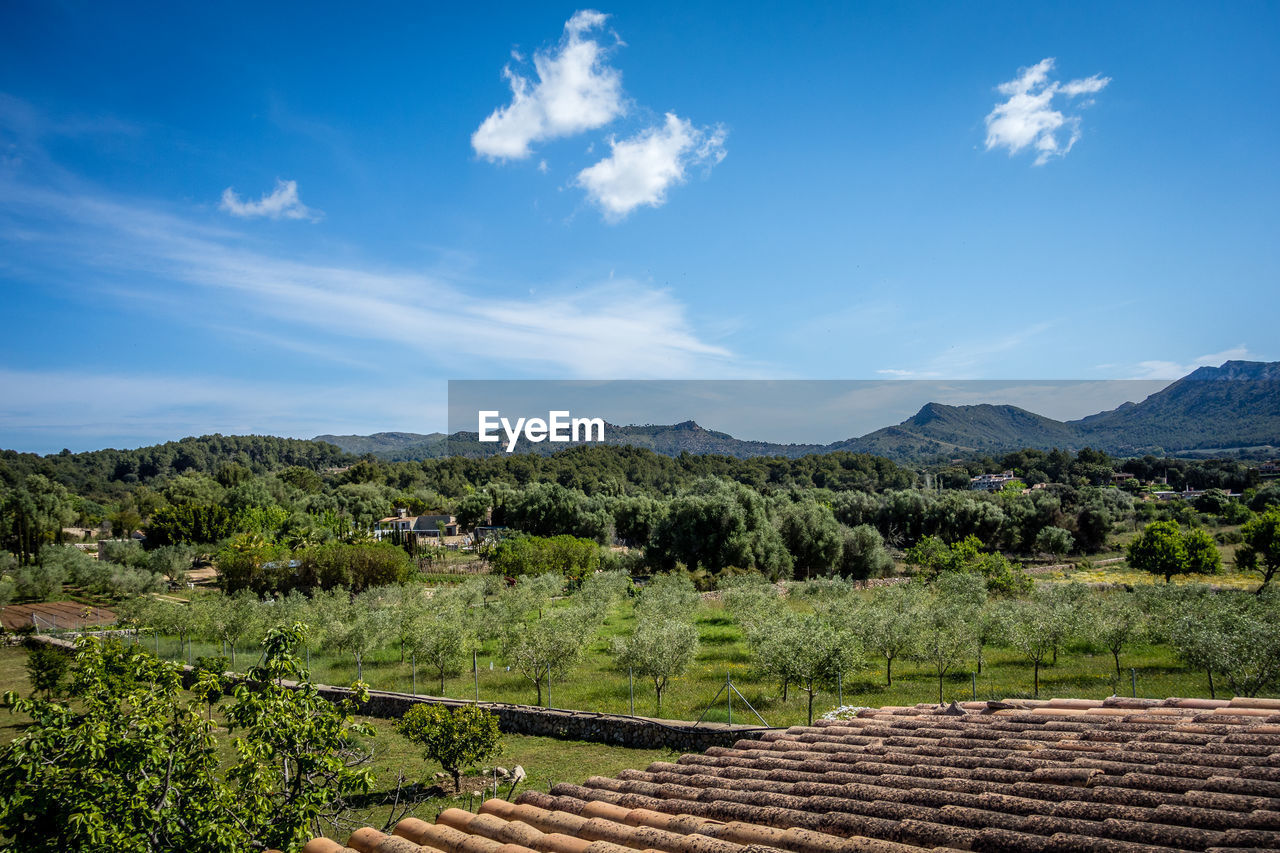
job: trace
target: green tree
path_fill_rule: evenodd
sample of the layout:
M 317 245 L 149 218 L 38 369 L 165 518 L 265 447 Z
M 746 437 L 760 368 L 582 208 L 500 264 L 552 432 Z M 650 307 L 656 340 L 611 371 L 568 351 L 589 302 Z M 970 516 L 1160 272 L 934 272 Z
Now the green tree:
M 1163 576 L 1168 584 L 1174 574 L 1181 574 L 1188 571 L 1188 561 L 1185 544 L 1178 525 L 1174 522 L 1161 521 L 1148 524 L 1140 536 L 1131 542 L 1127 551 L 1128 564 L 1142 571 Z
M 892 686 L 892 667 L 894 660 L 913 656 L 917 652 L 920 637 L 919 630 L 924 604 L 923 593 L 915 584 L 901 584 L 880 590 L 860 612 L 861 635 L 867 649 L 877 653 L 884 658 L 886 666 L 886 686 Z
M 233 757 L 224 766 L 210 722 L 201 717 L 198 701 L 183 693 L 180 669 L 137 648 L 86 637 L 79 640 L 70 678 L 74 705 L 5 693 L 4 703 L 32 721 L 12 742 L 0 748 L 0 833 L 13 848 L 41 853 L 72 850 L 145 852 L 163 850 L 240 851 L 299 848 L 354 793 L 368 792 L 372 779 L 365 754 L 352 752 L 358 736 L 372 736 L 372 730 L 353 721 L 349 706 L 336 708 L 306 681 L 291 652 L 302 627 L 268 637 L 262 666 L 250 670 L 250 681 L 239 686 L 227 717 L 235 733 Z M 278 686 L 285 677 L 302 681 L 295 689 Z
M 1055 651 L 1060 641 L 1057 636 L 1055 617 L 1047 603 L 1038 597 L 1015 602 L 1011 609 L 1010 642 L 1034 667 L 1034 697 L 1039 697 L 1039 673 L 1041 668 Z
M 803 642 L 792 644 L 793 660 L 790 673 L 799 686 L 807 695 L 808 724 L 812 726 L 815 697 L 820 687 L 832 685 L 855 665 L 863 654 L 859 640 L 852 632 L 841 628 L 816 613 L 800 616 L 796 623 L 796 636 L 803 637 Z
M 823 576 L 831 574 L 841 557 L 843 542 L 840 526 L 829 507 L 812 500 L 803 500 L 784 504 L 780 511 L 777 525 L 783 541 L 792 558 L 793 565 L 799 576 L 805 579 L 816 575 Z
M 544 681 L 549 685 L 551 679 L 565 673 L 582 658 L 587 643 L 595 630 L 594 617 L 581 608 L 563 607 L 551 610 L 541 617 L 532 621 L 516 622 L 505 626 L 502 641 L 502 653 L 512 666 L 535 685 L 537 705 L 542 703 Z
M 977 645 L 977 625 L 981 610 L 987 599 L 986 587 L 981 578 L 967 573 L 949 573 L 939 578 L 934 587 L 932 597 L 925 605 L 920 623 L 918 657 L 934 669 L 938 682 L 938 703 L 944 702 L 944 677 L 974 651 Z
M 474 619 L 468 604 L 458 590 L 447 593 L 439 592 L 425 604 L 411 623 L 413 633 L 408 641 L 417 661 L 439 677 L 440 695 L 444 696 L 446 675 L 460 673 L 478 644 Z
M 1070 532 L 1062 528 L 1054 526 L 1046 526 L 1036 534 L 1035 547 L 1038 552 L 1048 555 L 1058 561 L 1074 547 L 1075 541 Z
M 438 762 L 452 777 L 456 791 L 460 790 L 461 771 L 498 755 L 501 751 L 501 735 L 497 716 L 471 705 L 451 709 L 443 706 L 420 704 L 410 709 L 396 724 L 396 729 L 410 741 L 422 747 L 426 758 Z
M 842 577 L 856 579 L 878 578 L 889 574 L 893 569 L 893 561 L 885 548 L 883 538 L 877 529 L 869 524 L 863 524 L 852 527 L 841 526 L 842 548 L 837 570 Z
M 1258 591 L 1260 593 L 1267 588 L 1280 566 L 1280 506 L 1272 506 L 1263 513 L 1245 524 L 1240 530 L 1243 540 L 1235 554 L 1236 566 L 1242 570 L 1255 571 L 1261 574 L 1263 579 Z
M 1187 558 L 1187 573 L 1208 575 L 1217 574 L 1221 571 L 1220 554 L 1215 540 L 1205 529 L 1195 528 L 1184 532 L 1183 537 L 1183 544 Z
M 1089 630 L 1097 642 L 1113 654 L 1117 680 L 1121 677 L 1120 654 L 1142 630 L 1143 616 L 1131 593 L 1116 591 L 1097 596 Z
M 638 622 L 630 637 L 614 639 L 614 656 L 619 667 L 632 670 L 635 674 L 651 680 L 655 689 L 657 713 L 661 713 L 662 695 L 670 679 L 682 675 L 696 658 L 699 645 L 698 630 L 691 623 L 677 619 L 645 618 Z
M 28 657 L 26 665 L 29 680 L 33 689 L 40 692 L 47 699 L 54 699 L 60 695 L 71 664 L 71 656 L 63 649 L 32 641 L 28 647 Z
M 363 594 L 354 596 L 348 595 L 345 590 L 337 589 L 326 600 L 322 611 L 322 645 L 330 650 L 352 654 L 356 667 L 356 681 L 363 681 L 363 660 L 369 652 L 381 646 L 391 631 L 391 615 L 389 611 L 379 606 L 376 595 Z

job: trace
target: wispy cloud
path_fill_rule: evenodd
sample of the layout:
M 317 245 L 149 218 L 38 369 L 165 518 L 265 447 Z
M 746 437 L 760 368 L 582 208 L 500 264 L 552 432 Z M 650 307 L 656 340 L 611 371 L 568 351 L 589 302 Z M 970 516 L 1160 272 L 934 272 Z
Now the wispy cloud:
M 936 354 L 918 367 L 912 368 L 885 368 L 876 370 L 876 374 L 895 379 L 969 379 L 990 371 L 994 361 L 1007 362 L 1007 355 L 1039 339 L 1052 327 L 1053 323 L 1043 322 L 1007 331 L 1003 334 L 986 336 L 959 342 Z
M 608 48 L 587 34 L 603 28 L 607 16 L 594 10 L 577 11 L 566 23 L 562 38 L 554 49 L 535 53 L 533 61 L 537 79 L 533 80 L 506 66 L 503 73 L 512 88 L 512 102 L 489 115 L 472 135 L 472 146 L 477 153 L 492 160 L 524 159 L 530 155 L 532 143 L 573 135 L 604 126 L 625 111 L 620 72 L 607 64 Z
M 1096 75 L 1063 83 L 1048 79 L 1056 60 L 1047 58 L 1030 67 L 1022 69 L 1018 77 L 999 86 L 998 91 L 1009 99 L 996 105 L 986 118 L 986 149 L 1006 148 L 1012 156 L 1031 146 L 1036 152 L 1035 165 L 1042 165 L 1052 158 L 1065 156 L 1080 138 L 1080 118 L 1076 115 L 1066 115 L 1052 106 L 1056 96 L 1070 99 L 1095 94 L 1107 86 L 1112 78 Z M 1085 100 L 1079 106 L 1088 106 L 1093 101 Z
M 360 340 L 387 344 L 420 362 L 427 358 L 435 370 L 466 374 L 481 369 L 526 373 L 540 370 L 577 377 L 740 375 L 750 370 L 723 347 L 703 340 L 690 323 L 683 304 L 668 291 L 621 279 L 564 291 L 522 296 L 475 292 L 450 281 L 410 271 L 369 268 L 277 256 L 231 230 L 212 228 L 143 204 L 0 182 L 0 210 L 20 209 L 30 228 L 38 228 L 41 244 L 57 262 L 93 270 L 96 277 L 149 278 L 164 292 L 184 286 L 256 319 L 273 321 L 273 328 L 305 336 L 323 332 L 328 348 L 358 350 Z
M 222 193 L 220 209 L 238 218 L 303 219 L 317 221 L 323 216 L 320 212 L 307 207 L 299 198 L 296 181 L 277 179 L 276 186 L 272 192 L 265 194 L 257 201 L 243 201 L 231 187 L 226 188 Z
M 639 206 L 658 207 L 665 203 L 668 188 L 684 182 L 688 167 L 702 164 L 711 167 L 725 158 L 724 128 L 695 128 L 691 122 L 668 112 L 664 124 L 646 129 L 625 141 L 610 140 L 611 155 L 577 174 L 575 183 L 586 191 L 589 199 L 599 206 L 608 220 L 618 222 Z
M 1203 366 L 1218 366 L 1229 360 L 1250 360 L 1252 356 L 1245 345 L 1241 344 L 1223 351 L 1199 356 L 1188 363 L 1168 360 L 1150 360 L 1139 362 L 1133 372 L 1133 379 L 1175 379 L 1180 378 Z
M 390 429 L 424 432 L 443 429 L 446 423 L 445 382 L 426 383 L 414 394 L 389 394 L 381 387 L 328 382 L 321 384 L 278 383 L 210 377 L 175 376 L 162 373 L 97 372 L 82 370 L 16 370 L 0 368 L 0 444 L 6 447 L 24 447 L 39 452 L 55 452 L 66 442 L 78 449 L 99 448 L 106 442 L 141 444 L 215 432 L 230 434 L 269 434 L 305 438 L 329 432 L 367 432 Z M 58 435 L 59 445 L 47 446 L 51 432 Z M 89 389 L 88 393 L 67 393 L 70 388 Z

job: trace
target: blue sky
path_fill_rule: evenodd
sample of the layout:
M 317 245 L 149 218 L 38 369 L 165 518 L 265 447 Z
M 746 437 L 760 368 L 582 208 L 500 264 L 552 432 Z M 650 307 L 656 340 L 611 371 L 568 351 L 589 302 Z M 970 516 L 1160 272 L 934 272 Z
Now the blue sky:
M 294 435 L 444 428 L 447 378 L 776 378 L 1119 379 L 1169 377 L 1230 358 L 1276 360 L 1280 5 L 1272 4 L 725 4 L 489 5 L 459 12 L 406 3 L 358 11 L 347 4 L 97 4 L 10 1 L 0 12 L 0 277 L 6 320 L 0 342 L 0 446 L 41 452 L 139 444 L 213 431 Z

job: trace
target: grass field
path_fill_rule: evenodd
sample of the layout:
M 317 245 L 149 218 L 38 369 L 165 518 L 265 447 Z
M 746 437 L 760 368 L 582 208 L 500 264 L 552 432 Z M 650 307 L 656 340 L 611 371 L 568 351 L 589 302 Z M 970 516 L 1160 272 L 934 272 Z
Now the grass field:
M 503 736 L 504 752 L 494 763 L 509 768 L 519 764 L 525 768 L 528 778 L 516 791 L 531 788 L 545 791 L 558 782 L 580 783 L 592 775 L 613 775 L 626 768 L 642 768 L 655 760 L 669 760 L 675 754 L 665 750 L 628 749 L 597 744 L 509 734 Z M 433 774 L 441 770 L 439 765 L 424 759 L 420 750 L 394 731 L 387 720 L 368 719 L 378 732 L 373 742 L 375 783 L 367 802 L 354 816 L 358 821 L 381 827 L 391 808 L 381 801 L 395 789 L 400 773 L 409 782 L 424 780 L 431 782 Z M 0 647 L 0 691 L 12 689 L 28 696 L 29 688 L 25 668 L 26 652 L 19 647 Z M 415 809 L 415 815 L 432 822 L 439 810 L 452 806 L 467 806 L 466 792 L 479 785 L 479 779 L 464 779 L 462 801 L 452 796 L 425 802 Z M 7 710 L 0 710 L 0 744 L 9 743 L 30 720 Z M 223 737 L 222 744 L 228 758 L 231 754 L 231 738 Z M 346 831 L 330 833 L 345 840 Z M 504 784 L 499 791 L 505 796 L 507 788 Z
M 728 677 L 769 725 L 784 726 L 807 721 L 807 696 L 793 686 L 784 702 L 779 683 L 759 677 L 753 670 L 741 628 L 718 603 L 704 604 L 696 619 L 702 645 L 693 668 L 667 685 L 661 712 L 656 708 L 652 683 L 636 679 L 634 687 L 635 714 L 673 719 L 727 721 L 729 712 L 723 699 L 709 708 Z M 1187 670 L 1164 645 L 1136 644 L 1122 655 L 1119 678 L 1111 654 L 1079 642 L 1067 647 L 1057 664 L 1041 668 L 1041 697 L 1103 698 L 1114 693 L 1132 693 L 1131 667 L 1135 672 L 1139 697 L 1209 696 L 1208 685 L 1203 672 Z M 566 678 L 554 682 L 542 702 L 554 707 L 616 713 L 630 713 L 627 671 L 616 669 L 610 651 L 612 638 L 630 633 L 635 625 L 630 603 L 615 605 L 584 659 Z M 821 691 L 814 702 L 815 716 L 841 704 L 876 706 L 937 701 L 937 679 L 925 664 L 895 659 L 892 686 L 886 685 L 884 659 L 869 655 L 863 666 L 845 680 L 841 697 L 835 690 Z M 994 699 L 1032 696 L 1032 668 L 1011 648 L 988 648 L 982 674 L 973 676 L 973 662 L 963 661 L 944 681 L 944 699 Z M 484 642 L 478 655 L 480 700 L 533 704 L 537 696 L 533 685 L 516 671 L 507 671 L 495 641 Z M 415 690 L 411 661 L 401 663 L 398 648 L 384 648 L 364 658 L 364 678 L 373 688 L 409 692 Z M 465 673 L 446 678 L 442 692 L 438 679 L 419 668 L 416 693 L 467 699 L 476 697 L 475 677 L 468 666 Z M 322 683 L 344 685 L 356 680 L 354 659 L 315 652 L 310 656 L 313 678 Z M 754 722 L 749 710 L 734 698 L 733 722 Z M 160 653 L 177 656 L 177 639 L 160 638 Z M 188 656 L 217 653 L 217 646 L 195 642 Z M 250 663 L 242 652 L 237 659 L 237 670 Z

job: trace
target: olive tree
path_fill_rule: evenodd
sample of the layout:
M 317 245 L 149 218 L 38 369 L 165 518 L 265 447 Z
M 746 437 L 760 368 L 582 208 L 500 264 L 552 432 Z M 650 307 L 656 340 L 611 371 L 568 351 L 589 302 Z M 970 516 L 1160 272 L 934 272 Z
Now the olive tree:
M 859 622 L 858 631 L 867 649 L 883 656 L 886 666 L 886 686 L 892 686 L 892 666 L 895 659 L 910 657 L 917 652 L 919 641 L 919 625 L 923 614 L 924 598 L 920 588 L 913 584 L 900 584 L 879 591 L 857 614 Z
M 1100 595 L 1096 598 L 1091 616 L 1090 630 L 1095 640 L 1113 655 L 1117 680 L 1121 677 L 1120 654 L 1142 630 L 1143 615 L 1130 592 L 1114 591 Z
M 1034 697 L 1039 697 L 1039 671 L 1058 647 L 1055 635 L 1055 617 L 1047 603 L 1040 597 L 1016 601 L 1011 608 L 1010 642 L 1034 667 Z
M 655 691 L 657 713 L 661 712 L 662 695 L 670 679 L 684 673 L 696 657 L 699 645 L 698 629 L 690 622 L 675 618 L 660 618 L 648 617 L 639 621 L 630 637 L 614 639 L 614 655 L 618 666 L 652 681 Z
M 535 686 L 537 704 L 542 704 L 544 682 L 548 684 L 553 677 L 563 675 L 582 658 L 585 648 L 595 629 L 595 616 L 579 607 L 563 607 L 547 611 L 541 618 L 507 625 L 502 638 L 502 653 L 512 666 Z

